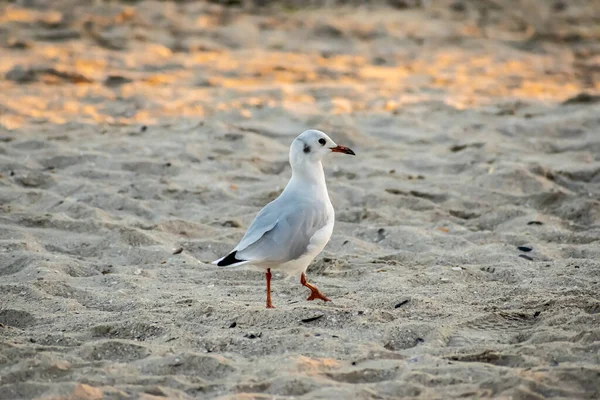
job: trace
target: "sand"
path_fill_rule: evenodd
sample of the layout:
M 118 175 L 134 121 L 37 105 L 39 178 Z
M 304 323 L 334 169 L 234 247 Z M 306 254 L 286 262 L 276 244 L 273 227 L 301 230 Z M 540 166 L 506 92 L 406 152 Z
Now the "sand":
M 487 1 L 394 2 L 394 7 L 381 4 L 298 8 L 294 2 L 264 9 L 227 7 L 201 2 L 96 2 L 60 0 L 49 10 L 41 0 L 0 5 L 0 185 L 0 399 L 299 399 L 598 398 L 600 394 L 600 37 L 597 2 Z M 233 248 L 259 209 L 282 190 L 289 178 L 288 147 L 295 136 L 309 127 L 323 130 L 339 143 L 355 149 L 357 157 L 331 155 L 324 164 L 337 219 L 331 242 L 308 270 L 308 278 L 333 302 L 307 302 L 308 289 L 276 273 L 273 282 L 274 310 L 265 309 L 265 275 L 249 269 L 218 268 L 208 263 Z

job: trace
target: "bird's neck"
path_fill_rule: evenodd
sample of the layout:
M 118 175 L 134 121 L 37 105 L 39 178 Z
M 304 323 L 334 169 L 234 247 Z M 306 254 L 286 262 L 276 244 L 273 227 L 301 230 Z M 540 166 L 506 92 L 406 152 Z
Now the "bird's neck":
M 300 166 L 292 167 L 292 175 L 289 186 L 300 189 L 303 188 L 307 189 L 312 188 L 311 190 L 319 192 L 323 194 L 324 198 L 328 198 L 328 195 L 322 163 L 319 161 L 317 162 L 305 163 Z

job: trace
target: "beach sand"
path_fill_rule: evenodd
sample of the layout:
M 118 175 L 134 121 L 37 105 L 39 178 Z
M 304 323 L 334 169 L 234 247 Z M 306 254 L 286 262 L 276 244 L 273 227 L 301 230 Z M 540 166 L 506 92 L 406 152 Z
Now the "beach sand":
M 238 8 L 200 2 L 98 2 L 58 0 L 49 9 L 39 0 L 0 5 L 0 218 L 0 399 L 298 399 L 599 398 L 600 390 L 600 54 L 597 2 L 489 1 L 392 2 L 397 6 L 294 7 Z M 323 162 L 337 222 L 329 245 L 308 269 L 308 279 L 334 301 L 306 302 L 309 290 L 277 273 L 272 283 L 274 310 L 265 309 L 265 274 L 244 268 L 218 268 L 209 263 L 233 248 L 261 207 L 277 196 L 289 180 L 288 147 L 299 132 L 319 128 L 357 153 L 356 157 L 333 155 Z

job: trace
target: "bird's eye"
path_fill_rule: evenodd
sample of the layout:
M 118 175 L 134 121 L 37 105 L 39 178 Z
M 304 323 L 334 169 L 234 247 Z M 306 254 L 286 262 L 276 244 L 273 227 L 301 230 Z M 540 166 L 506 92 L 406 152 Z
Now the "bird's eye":
M 322 145 L 324 146 L 326 144 L 326 140 L 324 138 L 320 138 L 318 142 Z

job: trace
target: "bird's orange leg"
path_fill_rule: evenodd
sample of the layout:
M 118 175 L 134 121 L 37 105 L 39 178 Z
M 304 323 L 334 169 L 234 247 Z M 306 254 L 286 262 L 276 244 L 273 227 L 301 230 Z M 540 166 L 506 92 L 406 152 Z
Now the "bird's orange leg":
M 266 308 L 276 308 L 272 305 L 271 296 L 270 283 L 272 275 L 270 269 L 271 268 L 268 268 L 266 274 L 266 287 L 267 293 Z
M 320 292 L 316 287 L 312 285 L 307 282 L 306 277 L 304 273 L 301 274 L 301 279 L 300 281 L 302 285 L 310 289 L 311 290 L 311 294 L 310 295 L 306 300 L 311 301 L 315 299 L 320 299 L 326 302 L 331 300 L 327 298 L 327 297 Z

